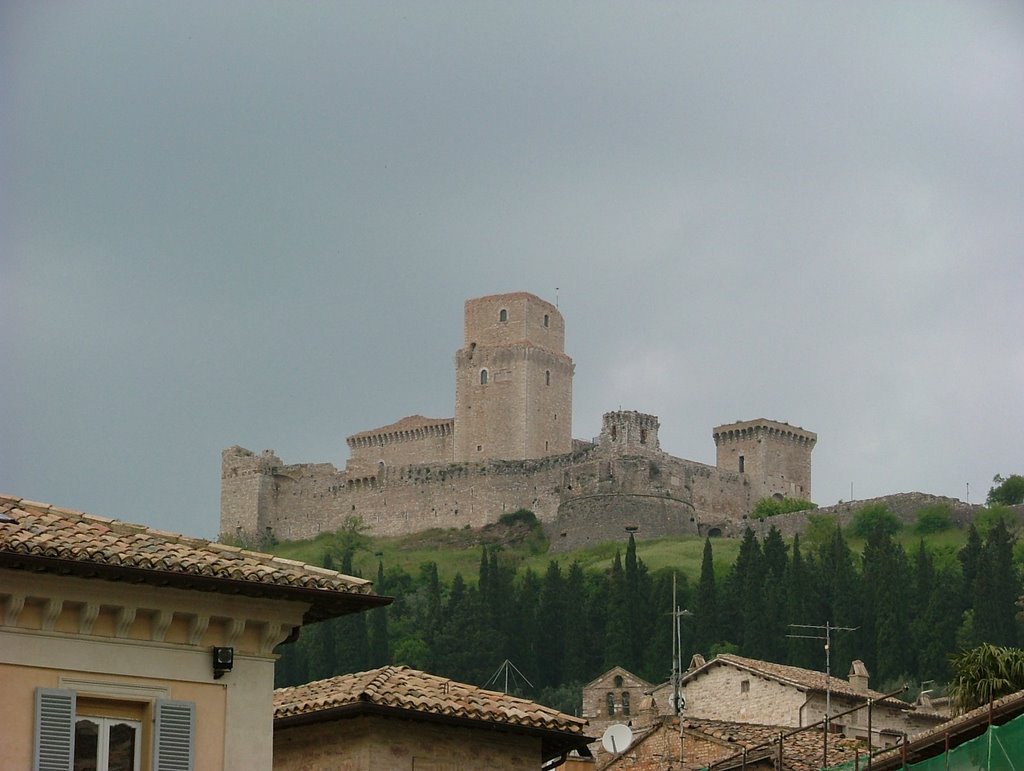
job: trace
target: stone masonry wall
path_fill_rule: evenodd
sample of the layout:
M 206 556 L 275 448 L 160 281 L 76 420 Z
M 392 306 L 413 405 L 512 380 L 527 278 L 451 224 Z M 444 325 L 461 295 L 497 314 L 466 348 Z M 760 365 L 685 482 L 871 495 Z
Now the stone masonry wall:
M 480 728 L 440 725 L 422 721 L 366 716 L 333 721 L 275 729 L 273 768 L 277 771 L 471 771 L 485 768 L 497 771 L 536 771 L 541 765 L 541 739 Z
M 246 538 L 272 536 L 280 540 L 300 540 L 342 528 L 349 517 L 360 517 L 373 535 L 398 535 L 434 528 L 480 527 L 495 521 L 503 513 L 522 508 L 530 509 L 541 519 L 554 519 L 559 503 L 559 486 L 565 466 L 573 461 L 573 454 L 534 461 L 493 461 L 477 464 L 448 464 L 385 468 L 383 474 L 355 477 L 328 464 L 284 464 L 270 451 L 261 456 L 266 462 L 256 471 L 251 470 L 253 454 L 241 448 L 225 449 L 222 462 L 222 535 Z M 255 529 L 245 515 L 246 507 L 263 512 Z
M 823 515 L 836 517 L 838 524 L 843 528 L 847 527 L 860 509 L 870 505 L 885 505 L 906 526 L 913 526 L 916 522 L 916 515 L 919 510 L 929 505 L 942 504 L 949 506 L 954 526 L 965 528 L 984 507 L 979 504 L 968 504 L 956 499 L 917 492 L 896 494 L 858 501 L 844 502 L 832 506 L 774 516 L 762 521 L 752 520 L 748 523 L 760 537 L 766 536 L 772 526 L 777 527 L 784 537 L 789 538 L 806 530 L 809 515 Z M 1017 517 L 1019 522 L 1024 523 L 1024 505 L 1008 507 Z
M 402 466 L 429 463 L 447 463 L 453 461 L 454 435 L 454 419 L 441 420 L 423 419 L 417 420 L 415 416 L 401 421 L 397 424 L 374 431 L 361 433 L 348 438 L 347 443 L 350 449 L 350 457 L 346 465 L 347 473 L 359 476 L 377 474 L 382 463 L 386 466 Z
M 683 684 L 683 695 L 685 699 L 685 714 L 691 717 L 796 727 L 814 722 L 818 717 L 803 721 L 802 708 L 806 701 L 806 696 L 795 688 L 730 667 L 717 666 L 708 673 Z M 670 713 L 668 703 L 658 703 L 658 709 L 663 713 Z
M 270 450 L 258 456 L 245 448 L 229 447 L 222 456 L 222 534 L 229 537 L 299 540 L 342 528 L 349 517 L 360 517 L 372 535 L 398 535 L 434 528 L 480 527 L 495 521 L 503 513 L 522 508 L 531 509 L 548 530 L 555 550 L 571 549 L 595 538 L 620 538 L 625 524 L 640 526 L 644 537 L 708 532 L 715 527 L 722 536 L 742 533 L 741 518 L 752 505 L 751 491 L 743 476 L 657 452 L 620 456 L 593 446 L 577 452 L 535 460 L 386 467 L 377 474 L 354 474 L 327 464 L 285 464 Z M 255 522 L 246 512 L 259 512 Z
M 572 448 L 571 421 L 573 363 L 564 351 L 564 319 L 553 305 L 527 293 L 514 293 L 473 299 L 465 303 L 464 345 L 455 355 L 455 418 L 454 461 L 473 462 L 490 458 L 518 459 L 542 457 L 570 452 Z

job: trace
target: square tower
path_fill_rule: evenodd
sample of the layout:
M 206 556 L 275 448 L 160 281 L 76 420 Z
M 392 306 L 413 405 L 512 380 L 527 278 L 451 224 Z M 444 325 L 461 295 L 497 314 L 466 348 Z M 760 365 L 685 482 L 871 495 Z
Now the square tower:
M 572 450 L 571 425 L 573 361 L 564 352 L 564 320 L 556 307 L 532 294 L 522 292 L 487 296 L 465 301 L 464 345 L 455 355 L 456 385 L 454 461 L 458 462 L 494 459 L 519 460 L 568 453 Z
M 746 475 L 756 496 L 760 498 L 775 496 L 811 500 L 811 454 L 817 438 L 815 433 L 788 424 L 761 418 L 721 425 L 712 430 L 717 450 L 717 467 L 723 470 L 737 472 Z

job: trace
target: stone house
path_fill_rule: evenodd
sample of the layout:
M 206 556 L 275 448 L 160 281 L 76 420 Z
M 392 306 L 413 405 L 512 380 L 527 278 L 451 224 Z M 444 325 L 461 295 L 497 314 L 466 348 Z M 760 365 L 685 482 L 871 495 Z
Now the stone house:
M 7 496 L 0 496 L 0 678 L 5 690 L 0 705 L 0 757 L 5 768 L 44 770 L 114 768 L 135 771 L 270 771 L 272 766 L 274 646 L 296 636 L 301 625 L 390 603 L 390 599 L 372 594 L 370 582 L 301 563 Z
M 585 752 L 591 737 L 585 735 L 586 721 L 524 699 L 482 689 L 402 666 L 389 666 L 277 690 L 274 695 L 274 771 L 469 771 L 485 768 L 494 771 L 531 771 L 559 766 L 571 751 Z
M 846 680 L 815 671 L 727 654 L 720 654 L 709 662 L 696 655 L 690 669 L 680 678 L 686 717 L 799 728 L 816 723 L 825 716 L 827 701 L 831 704 L 831 729 L 849 737 L 867 740 L 869 699 L 872 703 L 871 716 L 872 745 L 888 746 L 896 743 L 900 737 L 930 728 L 944 721 L 944 717 L 868 688 L 868 672 L 862 661 L 855 661 Z M 658 709 L 664 714 L 670 711 L 671 683 L 665 683 L 654 691 Z

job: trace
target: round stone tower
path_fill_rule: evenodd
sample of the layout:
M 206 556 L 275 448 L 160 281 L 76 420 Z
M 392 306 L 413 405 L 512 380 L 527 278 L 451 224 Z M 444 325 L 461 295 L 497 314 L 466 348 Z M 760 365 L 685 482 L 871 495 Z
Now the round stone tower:
M 520 460 L 566 453 L 572 450 L 571 425 L 573 361 L 564 352 L 564 320 L 556 307 L 532 294 L 522 292 L 487 296 L 465 301 L 464 345 L 455 355 L 456 382 L 454 458 L 455 462 L 494 459 Z

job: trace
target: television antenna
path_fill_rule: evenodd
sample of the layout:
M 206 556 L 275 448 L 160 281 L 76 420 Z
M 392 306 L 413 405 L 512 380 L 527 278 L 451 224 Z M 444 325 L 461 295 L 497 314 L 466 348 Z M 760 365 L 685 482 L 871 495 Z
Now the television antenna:
M 828 723 L 831 713 L 831 678 L 830 657 L 832 633 L 837 631 L 848 632 L 856 631 L 860 627 L 841 627 L 832 625 L 828 621 L 823 625 L 789 624 L 790 628 L 809 630 L 817 630 L 820 634 L 787 634 L 787 638 L 823 640 L 826 662 L 826 697 L 825 728 L 826 734 L 828 729 Z
M 509 681 L 510 673 L 515 686 L 518 678 L 521 678 L 531 688 L 535 687 L 526 677 L 510 660 L 506 658 L 498 669 L 484 685 L 485 690 L 492 683 L 496 683 L 501 675 L 504 674 L 504 688 L 503 693 L 507 695 L 509 691 Z

